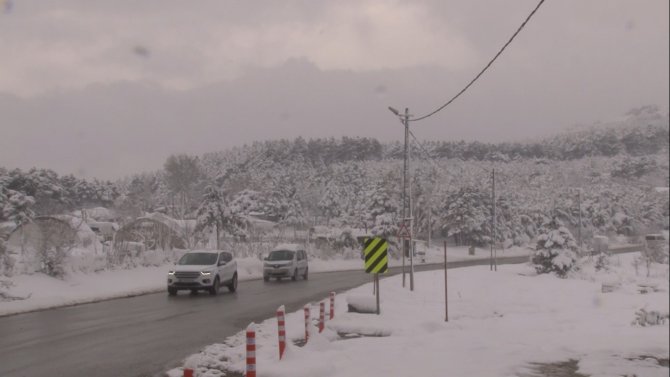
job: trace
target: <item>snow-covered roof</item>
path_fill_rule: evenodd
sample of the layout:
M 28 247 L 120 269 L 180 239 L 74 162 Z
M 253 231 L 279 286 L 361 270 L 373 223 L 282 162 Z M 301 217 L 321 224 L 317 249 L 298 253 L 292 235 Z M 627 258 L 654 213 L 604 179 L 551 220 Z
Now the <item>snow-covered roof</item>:
M 51 217 L 64 221 L 71 226 L 70 227 L 76 232 L 78 238 L 83 241 L 87 239 L 92 240 L 97 240 L 96 236 L 88 224 L 81 219 L 73 216 L 67 215 L 55 215 Z
M 273 246 L 273 250 L 285 250 L 294 251 L 303 250 L 306 248 L 302 245 L 298 244 L 285 243 L 283 244 L 279 244 L 274 247 Z
M 98 221 L 108 221 L 116 219 L 116 215 L 114 211 L 110 209 L 103 207 L 94 207 L 96 208 L 91 208 L 72 211 L 70 215 L 80 218 L 82 217 L 82 212 L 85 212 L 87 220 Z
M 272 221 L 261 219 L 255 217 L 250 214 L 251 215 L 242 216 L 244 217 L 246 221 L 248 221 L 251 226 L 257 229 L 271 230 L 272 229 L 277 225 L 277 223 Z
M 350 232 L 353 237 L 358 237 L 367 235 L 364 229 L 359 228 L 343 227 L 336 227 L 322 226 L 312 226 L 312 233 L 314 237 L 336 238 L 341 236 L 345 232 Z
M 164 214 L 156 212 L 156 213 L 149 214 L 143 217 L 149 219 L 157 221 L 165 225 L 171 229 L 175 232 L 179 234 L 188 234 L 192 233 L 195 229 L 197 223 L 196 220 L 186 219 L 188 220 L 178 220 Z
M 4 232 L 11 233 L 17 226 L 15 222 L 13 221 L 8 221 L 4 222 L 0 222 L 0 232 Z

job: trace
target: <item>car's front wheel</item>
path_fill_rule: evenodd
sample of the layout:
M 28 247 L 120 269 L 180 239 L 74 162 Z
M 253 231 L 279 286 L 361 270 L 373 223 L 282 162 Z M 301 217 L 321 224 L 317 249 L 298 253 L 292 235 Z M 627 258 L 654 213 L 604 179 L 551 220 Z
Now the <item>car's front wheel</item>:
M 219 286 L 220 284 L 219 277 L 217 276 L 214 281 L 213 285 L 209 288 L 209 293 L 212 295 L 217 295 L 219 291 Z
M 230 284 L 227 286 L 229 291 L 232 293 L 236 292 L 238 284 L 238 278 L 237 273 L 235 273 L 232 279 Z
M 303 275 L 303 279 L 305 280 L 308 280 L 308 269 L 306 266 L 305 271 Z
M 168 293 L 170 296 L 174 296 L 177 295 L 178 290 L 174 288 L 168 288 Z
M 298 268 L 294 269 L 293 275 L 292 275 L 291 279 L 294 281 L 298 280 L 297 279 L 298 274 L 297 269 Z

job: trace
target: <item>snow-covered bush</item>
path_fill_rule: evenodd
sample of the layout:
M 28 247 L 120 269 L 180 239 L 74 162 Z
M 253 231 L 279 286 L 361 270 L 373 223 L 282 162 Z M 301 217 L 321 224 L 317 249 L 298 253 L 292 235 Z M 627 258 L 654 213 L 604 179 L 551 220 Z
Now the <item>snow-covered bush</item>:
M 0 276 L 11 276 L 14 263 L 13 259 L 11 257 L 3 239 L 0 238 Z
M 651 273 L 652 267 L 654 265 L 666 265 L 669 263 L 668 252 L 668 245 L 667 243 L 663 245 L 655 245 L 647 246 L 640 255 L 633 260 L 632 264 L 634 267 L 637 275 L 639 272 L 639 267 L 643 265 L 646 269 L 646 276 L 649 277 Z
M 386 238 L 394 236 L 397 232 L 397 227 L 393 218 L 390 214 L 381 214 L 376 217 L 375 221 L 375 225 L 371 231 L 372 234 L 379 237 Z
M 595 258 L 594 267 L 596 271 L 605 271 L 609 270 L 610 264 L 610 258 L 608 254 L 602 252 L 595 256 Z
M 636 317 L 632 323 L 632 325 L 645 326 L 651 326 L 665 324 L 666 320 L 670 318 L 669 314 L 654 310 L 648 311 L 646 309 L 642 308 L 635 313 Z
M 558 276 L 563 277 L 576 266 L 578 248 L 574 238 L 568 229 L 557 219 L 553 218 L 550 222 L 544 224 L 541 230 L 543 233 L 538 238 L 535 253 L 532 259 L 535 268 L 538 273 L 548 273 L 555 272 Z

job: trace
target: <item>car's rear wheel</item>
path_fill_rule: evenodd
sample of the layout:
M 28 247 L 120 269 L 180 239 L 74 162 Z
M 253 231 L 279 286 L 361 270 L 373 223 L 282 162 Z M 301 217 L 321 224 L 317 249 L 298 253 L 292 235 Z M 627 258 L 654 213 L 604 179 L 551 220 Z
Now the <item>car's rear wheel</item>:
M 296 270 L 295 268 L 292 276 L 291 279 L 294 281 L 298 280 L 297 279 L 298 274 L 297 271 L 297 267 Z
M 174 296 L 177 295 L 178 290 L 173 288 L 168 288 L 168 293 L 170 296 Z
M 236 292 L 238 283 L 238 280 L 237 273 L 235 273 L 232 279 L 230 284 L 227 286 L 229 291 L 232 293 Z
M 209 291 L 210 295 L 217 295 L 219 291 L 219 286 L 220 284 L 219 277 L 217 276 L 214 281 L 213 285 L 209 288 Z

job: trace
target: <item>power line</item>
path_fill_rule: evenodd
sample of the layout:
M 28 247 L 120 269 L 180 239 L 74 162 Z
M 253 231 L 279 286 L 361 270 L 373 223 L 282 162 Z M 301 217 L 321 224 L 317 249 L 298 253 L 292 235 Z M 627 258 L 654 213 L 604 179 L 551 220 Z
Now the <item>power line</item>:
M 447 171 L 436 163 L 431 155 L 425 148 L 422 143 L 418 140 L 411 130 L 410 129 L 409 134 L 410 134 L 425 156 L 425 160 L 429 162 L 431 164 L 438 170 L 442 171 L 446 175 Z
M 428 114 L 414 119 L 410 119 L 411 122 L 416 122 L 427 118 L 437 113 L 445 108 L 453 102 L 473 85 L 495 61 L 502 53 L 511 43 L 537 11 L 544 2 L 546 0 L 540 0 L 536 7 L 532 11 L 507 42 L 503 46 L 498 52 L 478 74 L 460 91 L 453 97 L 443 105 L 432 112 Z

